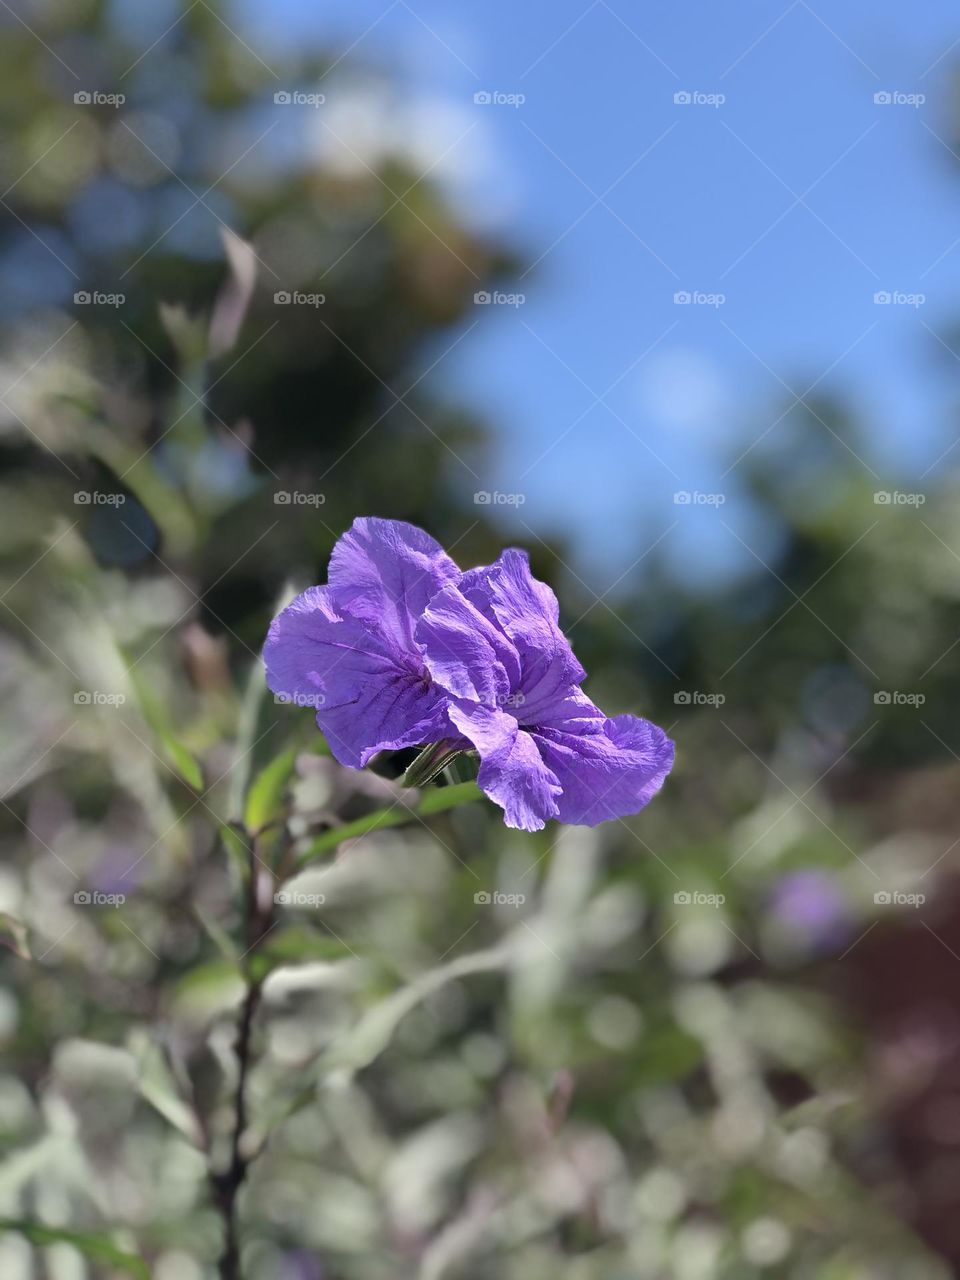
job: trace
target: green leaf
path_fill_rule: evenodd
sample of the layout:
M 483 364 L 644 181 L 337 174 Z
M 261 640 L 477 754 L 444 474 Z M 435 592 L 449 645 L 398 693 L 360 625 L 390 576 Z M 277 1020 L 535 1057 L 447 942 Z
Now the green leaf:
M 160 736 L 165 752 L 181 778 L 196 791 L 200 792 L 204 791 L 204 779 L 202 770 L 199 763 L 190 751 L 181 743 L 168 733 L 162 732 Z
M 475 782 L 466 782 L 450 786 L 434 788 L 425 793 L 418 804 L 411 807 L 398 800 L 391 805 L 324 833 L 313 841 L 297 860 L 298 870 L 346 840 L 356 838 L 376 830 L 399 825 L 440 813 L 483 798 L 483 794 Z
M 290 747 L 261 770 L 253 782 L 248 792 L 244 811 L 244 824 L 251 835 L 257 833 L 280 815 L 288 782 L 293 772 L 297 753 L 297 747 Z
M 229 934 L 217 920 L 202 909 L 199 905 L 194 905 L 193 913 L 215 945 L 223 958 L 233 963 L 238 963 L 240 958 L 238 950 L 233 940 Z
M 22 959 L 27 960 L 32 959 L 28 941 L 26 927 L 20 920 L 6 913 L 0 912 L 0 945 L 7 947 Z
M 219 959 L 199 965 L 181 978 L 174 991 L 173 1006 L 174 1015 L 192 1021 L 203 1023 L 237 1006 L 242 999 L 246 988 L 244 979 L 236 963 L 225 959 Z
M 161 1048 L 146 1036 L 133 1036 L 131 1047 L 138 1060 L 138 1085 L 141 1096 L 194 1146 L 200 1148 L 203 1138 L 196 1117 L 188 1104 L 180 1097 L 174 1077 Z
M 305 925 L 291 925 L 271 930 L 258 950 L 249 957 L 250 971 L 255 980 L 261 981 L 275 968 L 318 961 L 342 960 L 350 952 L 345 943 Z
M 470 974 L 498 970 L 506 967 L 513 953 L 509 946 L 502 945 L 484 951 L 461 957 L 426 972 L 367 1011 L 353 1028 L 338 1038 L 324 1056 L 322 1066 L 328 1070 L 339 1070 L 351 1075 L 369 1065 L 385 1049 L 402 1019 L 419 1003 L 447 982 Z
M 225 848 L 231 859 L 235 864 L 243 884 L 249 875 L 251 856 L 251 849 L 240 834 L 231 826 L 222 823 L 219 829 L 219 833 Z
M 150 1280 L 150 1273 L 146 1262 L 140 1257 L 118 1248 L 106 1233 L 80 1232 L 49 1226 L 28 1220 L 0 1219 L 0 1231 L 18 1232 L 36 1246 L 60 1243 L 70 1244 L 90 1260 L 119 1268 L 139 1280 Z

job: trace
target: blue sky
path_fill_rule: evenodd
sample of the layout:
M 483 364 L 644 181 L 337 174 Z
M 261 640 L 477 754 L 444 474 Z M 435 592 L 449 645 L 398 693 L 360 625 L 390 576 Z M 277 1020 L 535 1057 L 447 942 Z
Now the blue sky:
M 718 579 L 744 565 L 744 549 L 716 526 L 718 513 L 747 540 L 761 535 L 738 496 L 735 458 L 775 422 L 789 393 L 843 388 L 870 425 L 859 455 L 874 487 L 923 476 L 955 439 L 951 418 L 957 369 L 936 336 L 953 320 L 960 273 L 960 167 L 947 149 L 950 75 L 960 52 L 960 20 L 945 0 L 906 7 L 893 3 L 682 3 L 631 7 L 623 0 L 559 0 L 452 7 L 437 0 L 338 0 L 322 7 L 291 0 L 236 0 L 237 30 L 268 58 L 304 34 L 396 69 L 403 95 L 446 145 L 470 129 L 438 171 L 450 173 L 468 216 L 505 234 L 535 266 L 520 284 L 524 305 L 477 307 L 466 336 L 432 374 L 487 411 L 498 432 L 497 454 L 482 477 L 484 489 L 524 493 L 522 509 L 502 508 L 505 524 L 572 533 L 585 561 L 605 566 L 612 581 L 657 538 L 680 569 Z M 724 509 L 678 510 L 672 497 L 679 490 L 725 493 Z M 479 91 L 525 96 L 522 105 L 473 103 Z M 925 296 L 922 305 L 874 303 L 878 291 Z M 677 291 L 724 296 L 722 305 L 674 303 Z M 679 92 L 724 96 L 721 104 L 674 102 Z M 925 97 L 920 104 L 873 101 L 883 92 Z M 773 426 L 758 448 L 777 443 Z M 939 466 L 960 461 L 960 446 Z

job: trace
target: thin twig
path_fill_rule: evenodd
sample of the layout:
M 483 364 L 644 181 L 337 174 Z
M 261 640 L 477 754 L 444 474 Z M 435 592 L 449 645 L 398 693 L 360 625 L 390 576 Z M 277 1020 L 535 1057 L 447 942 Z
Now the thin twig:
M 244 1141 L 248 1123 L 248 1088 L 252 1059 L 252 1031 L 261 998 L 263 979 L 254 974 L 252 964 L 259 945 L 272 926 L 274 878 L 258 857 L 254 841 L 251 851 L 245 908 L 245 933 L 247 948 L 245 955 L 246 992 L 240 1014 L 235 1049 L 238 1061 L 238 1078 L 234 1104 L 234 1115 L 230 1161 L 224 1173 L 210 1173 L 215 1199 L 224 1224 L 224 1243 L 219 1265 L 220 1280 L 241 1280 L 237 1199 L 253 1157 L 246 1153 Z

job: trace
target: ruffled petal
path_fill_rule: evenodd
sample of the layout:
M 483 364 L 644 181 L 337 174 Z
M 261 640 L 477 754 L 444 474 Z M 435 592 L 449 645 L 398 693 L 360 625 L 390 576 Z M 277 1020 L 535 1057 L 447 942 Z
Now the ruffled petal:
M 316 708 L 318 725 L 327 737 L 333 753 L 340 762 L 356 769 L 364 766 L 375 753 L 418 745 L 449 733 L 445 698 L 432 684 L 416 650 L 407 654 L 386 632 L 338 612 L 331 587 L 313 587 L 299 596 L 272 622 L 264 650 L 268 686 L 284 699 Z
M 634 814 L 644 807 L 660 789 L 673 764 L 675 745 L 659 727 L 644 719 L 628 715 L 604 719 L 600 733 L 590 723 L 590 732 L 583 732 L 583 723 L 572 722 L 569 726 L 540 727 L 531 734 L 546 765 L 558 780 L 562 789 L 558 805 L 558 817 L 565 823 L 593 826 L 606 820 Z
M 321 668 L 330 664 L 317 662 L 313 639 L 322 623 L 340 621 L 328 587 L 316 586 L 304 591 L 271 622 L 263 653 L 268 687 L 286 701 L 308 706 L 319 706 L 324 701 Z
M 548 586 L 532 577 L 526 552 L 509 548 L 490 566 L 472 570 L 463 575 L 460 586 L 462 592 L 479 611 L 496 623 L 514 645 L 519 655 L 521 668 L 519 680 L 513 691 L 519 697 L 516 712 L 521 723 L 533 725 L 548 717 L 563 714 L 559 705 L 573 691 L 586 674 L 558 625 L 559 607 L 555 596 Z
M 482 761 L 477 780 L 484 793 L 504 810 L 505 825 L 527 831 L 535 831 L 543 828 L 548 820 L 557 816 L 560 786 L 556 777 L 545 764 L 531 735 L 520 729 L 514 717 L 496 709 L 475 704 L 455 703 L 449 709 L 450 720 L 478 750 Z
M 471 604 L 456 587 L 450 586 L 443 589 L 432 598 L 417 626 L 415 636 L 423 651 L 425 663 L 434 680 L 454 696 L 497 706 L 509 703 L 511 692 L 520 678 L 520 664 L 516 649 L 503 633 Z
M 448 584 L 457 582 L 462 574 L 455 563 L 432 537 L 422 530 L 405 522 L 361 516 L 336 543 L 331 556 L 328 579 L 339 611 L 374 624 L 389 635 L 399 647 L 413 651 L 415 624 L 431 597 Z

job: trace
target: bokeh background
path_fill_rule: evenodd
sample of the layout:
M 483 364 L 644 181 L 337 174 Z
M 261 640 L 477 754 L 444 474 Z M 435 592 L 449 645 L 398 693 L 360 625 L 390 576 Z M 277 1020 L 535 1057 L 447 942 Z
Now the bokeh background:
M 265 695 L 258 653 L 270 618 L 290 592 L 322 579 L 332 542 L 361 513 L 408 519 L 431 531 L 466 568 L 521 544 L 553 587 L 597 703 L 657 719 L 678 742 L 678 763 L 660 798 L 638 817 L 597 828 L 507 832 L 493 806 L 479 803 L 342 844 L 301 877 L 256 956 L 264 985 L 250 1079 L 250 1171 L 240 1198 L 244 1276 L 254 1280 L 761 1280 L 939 1280 L 960 1273 L 960 736 L 960 528 L 956 499 L 960 271 L 956 13 L 950 4 L 682 3 L 654 8 L 604 0 L 451 9 L 435 0 L 12 2 L 0 5 L 0 425 L 3 545 L 0 928 L 0 1276 L 65 1280 L 133 1274 L 188 1280 L 216 1275 L 222 1227 L 207 1180 L 229 1157 L 243 973 L 243 819 L 269 799 L 296 848 L 395 799 L 400 760 L 356 776 L 332 764 L 308 714 Z

